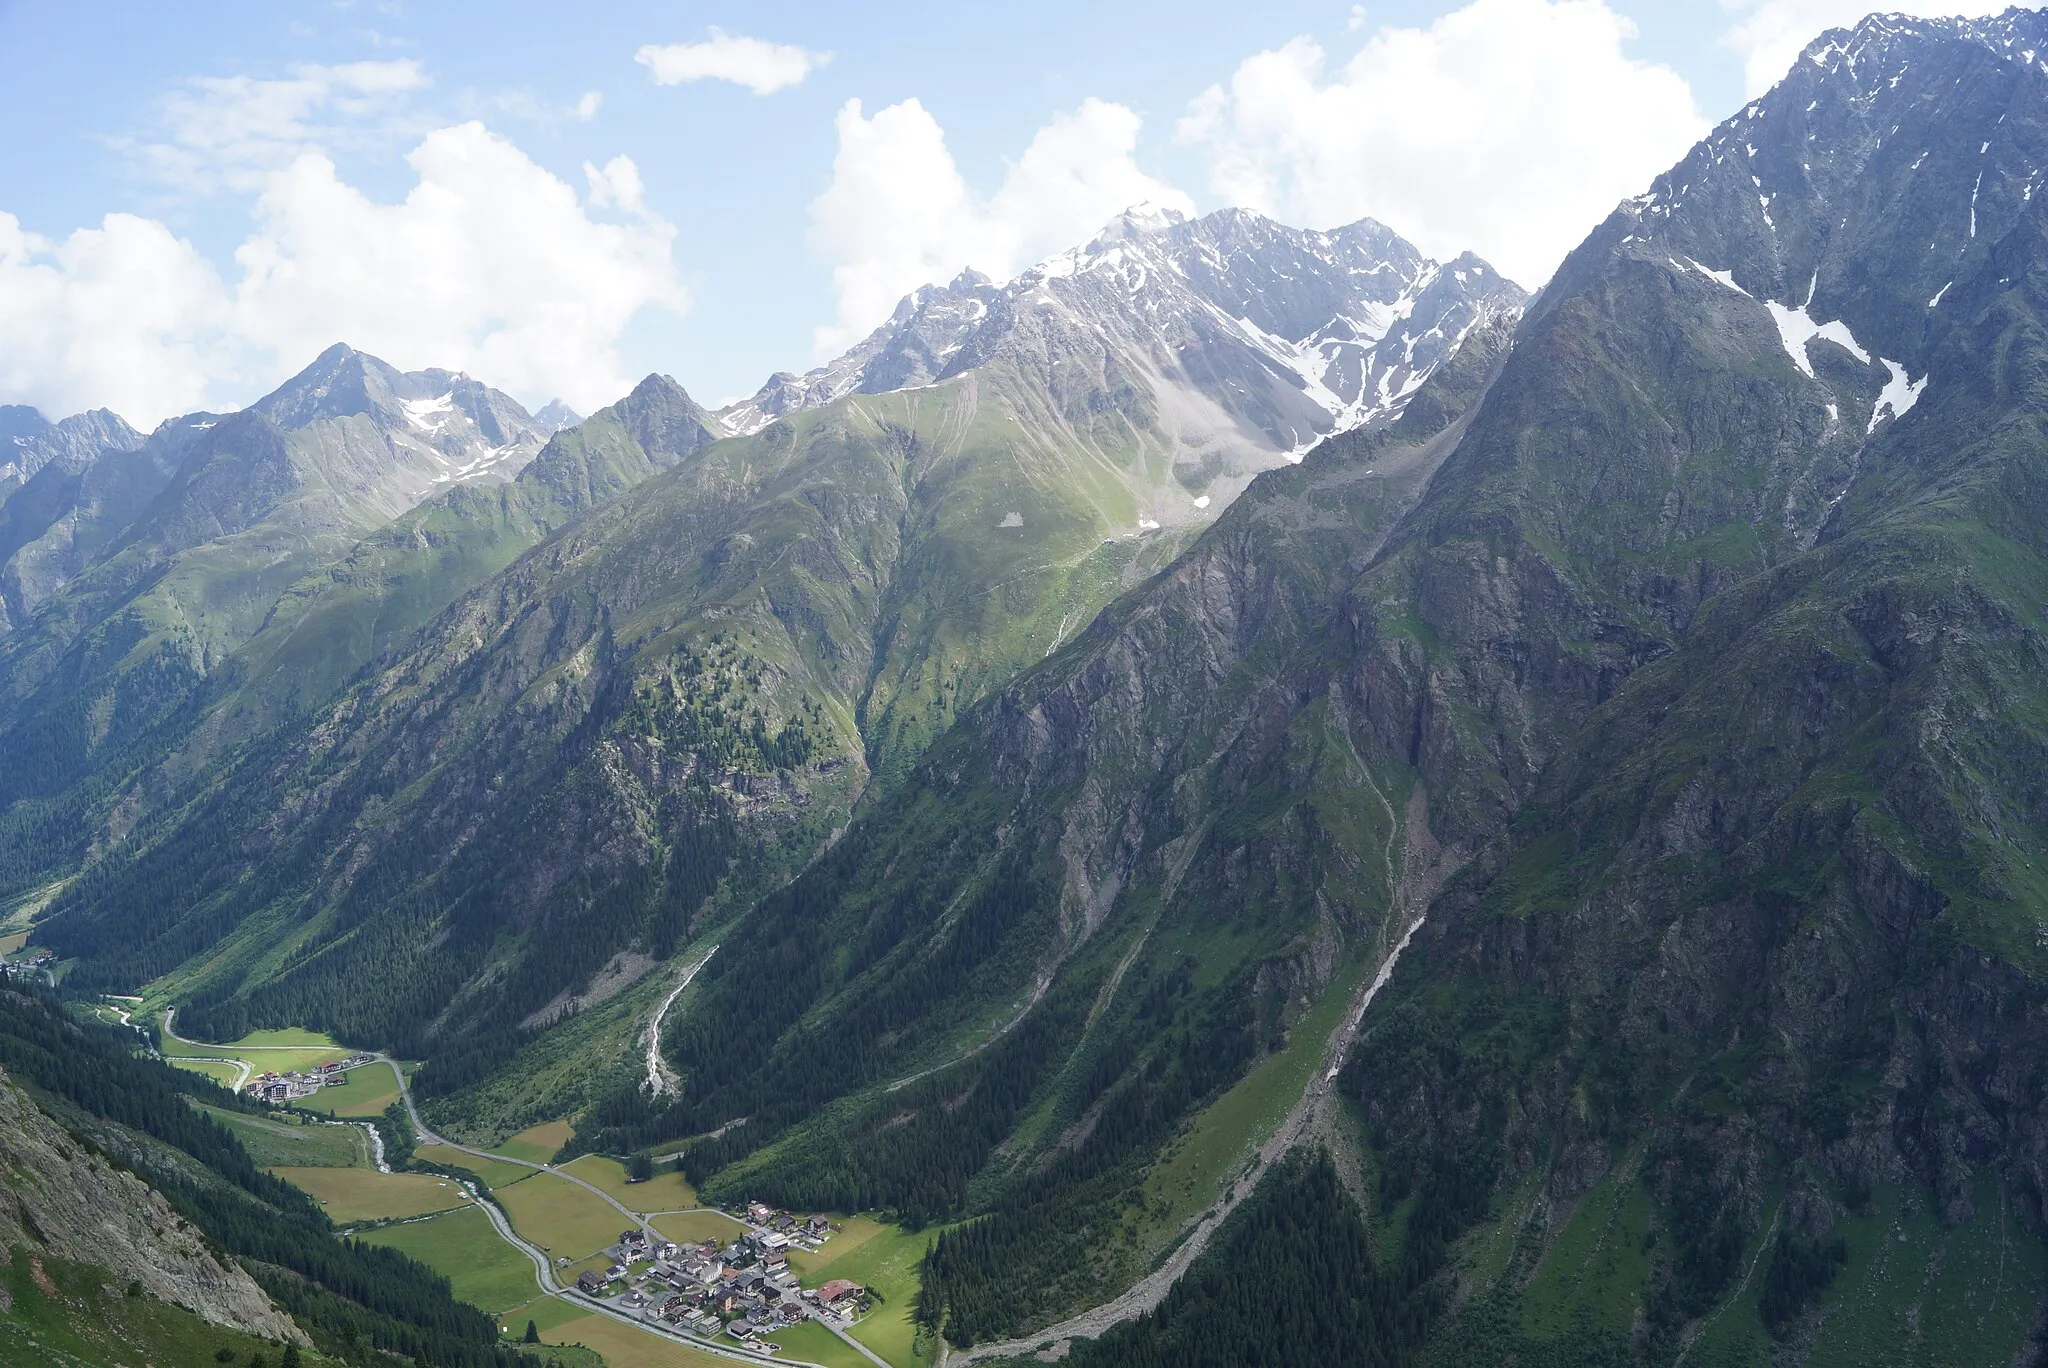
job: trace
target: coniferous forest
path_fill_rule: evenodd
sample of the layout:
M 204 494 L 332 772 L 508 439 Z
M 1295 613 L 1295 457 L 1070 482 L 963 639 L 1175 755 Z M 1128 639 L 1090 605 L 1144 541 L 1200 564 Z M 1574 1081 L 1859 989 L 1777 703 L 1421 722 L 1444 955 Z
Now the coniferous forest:
M 200 1076 L 133 1053 L 131 1031 L 81 1021 L 51 994 L 0 987 L 0 1068 L 42 1100 L 57 1119 L 89 1144 L 98 1122 L 149 1137 L 176 1152 L 181 1161 L 152 1164 L 144 1176 L 226 1256 L 241 1264 L 328 1356 L 349 1364 L 379 1364 L 391 1353 L 431 1368 L 542 1368 L 545 1358 L 502 1345 L 493 1318 L 452 1298 L 446 1278 L 391 1249 L 334 1237 L 334 1226 L 305 1192 L 258 1169 L 234 1134 L 190 1104 L 196 1099 L 219 1108 L 250 1110 L 251 1105 Z M 115 1161 L 126 1163 L 150 1150 L 126 1147 Z

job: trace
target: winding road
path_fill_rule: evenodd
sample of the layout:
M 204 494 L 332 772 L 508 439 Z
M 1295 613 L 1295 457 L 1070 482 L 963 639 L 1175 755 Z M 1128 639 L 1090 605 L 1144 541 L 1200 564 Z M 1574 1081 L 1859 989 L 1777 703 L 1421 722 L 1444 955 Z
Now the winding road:
M 556 1282 L 549 1254 L 520 1236 L 498 1204 L 483 1197 L 472 1183 L 464 1182 L 464 1187 L 487 1216 L 499 1237 L 526 1256 L 533 1265 L 537 1286 L 543 1294 L 569 1301 L 577 1307 L 696 1350 L 740 1363 L 759 1365 L 801 1365 L 805 1368 L 825 1368 L 808 1360 L 761 1354 L 673 1330 L 580 1295 Z M 430 1131 L 420 1117 L 402 1067 L 386 1054 L 372 1053 L 371 1059 L 392 1069 L 408 1116 L 421 1144 L 444 1146 L 470 1156 L 545 1172 L 579 1186 L 606 1203 L 656 1243 L 666 1240 L 639 1213 L 633 1212 L 604 1191 L 581 1178 L 549 1165 L 463 1145 Z M 806 1309 L 807 1314 L 879 1368 L 896 1368 L 836 1325 Z M 175 1008 L 165 1011 L 162 1024 L 165 1035 L 182 1044 L 208 1048 L 208 1044 L 177 1036 L 172 1027 Z M 304 1050 L 294 1046 L 239 1046 L 250 1051 L 274 1049 Z

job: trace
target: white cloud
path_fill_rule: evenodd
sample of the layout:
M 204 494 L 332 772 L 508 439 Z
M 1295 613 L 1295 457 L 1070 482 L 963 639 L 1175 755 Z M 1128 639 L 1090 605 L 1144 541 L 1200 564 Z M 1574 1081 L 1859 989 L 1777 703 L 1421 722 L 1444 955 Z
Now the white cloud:
M 221 345 L 227 302 L 219 277 L 190 244 L 176 238 L 160 223 L 126 214 L 109 214 L 97 228 L 79 228 L 59 243 L 24 231 L 15 216 L 0 211 L 0 400 L 32 403 L 53 417 L 93 407 L 110 407 L 145 427 L 168 415 L 201 406 Z
M 831 61 L 831 54 L 744 36 L 732 35 L 713 27 L 707 42 L 641 46 L 634 59 L 649 69 L 656 84 L 671 85 L 706 79 L 719 80 L 750 88 L 758 97 L 801 83 L 809 73 Z
M 1133 156 L 1142 120 L 1127 107 L 1092 99 L 1041 128 L 991 197 L 976 196 L 959 171 L 937 120 L 914 98 L 865 116 L 860 100 L 849 100 L 837 117 L 838 146 L 830 185 L 811 205 L 810 247 L 832 270 L 838 318 L 813 332 L 820 355 L 835 354 L 881 323 L 903 295 L 925 283 L 947 280 L 970 265 L 1000 280 L 1057 251 L 1084 241 L 1125 208 L 1146 200 L 1192 213 L 1188 196 L 1140 171 Z
M 105 404 L 143 427 L 194 407 L 233 407 L 268 389 L 334 342 L 345 341 L 402 367 L 463 369 L 534 402 L 558 394 L 585 412 L 617 399 L 631 384 L 616 345 L 629 320 L 644 307 L 681 310 L 688 305 L 671 256 L 674 227 L 646 210 L 638 169 L 625 156 L 586 170 L 588 199 L 477 122 L 431 132 L 408 157 L 418 182 L 399 203 L 379 203 L 342 180 L 324 152 L 306 151 L 261 178 L 254 230 L 234 254 L 241 276 L 230 288 L 192 247 L 152 220 L 117 214 L 58 243 L 25 233 L 11 215 L 0 214 L 0 400 L 30 402 L 53 416 Z
M 408 158 L 420 180 L 401 203 L 381 205 L 340 180 L 331 160 L 308 152 L 271 180 L 258 202 L 259 230 L 234 254 L 243 271 L 234 302 L 237 333 L 292 368 L 339 339 L 405 368 L 436 366 L 467 370 L 518 395 L 559 395 L 586 411 L 616 399 L 630 385 L 615 343 L 628 322 L 644 306 L 681 310 L 687 303 L 670 255 L 675 228 L 643 210 L 637 169 L 623 156 L 592 176 L 592 202 L 626 210 L 632 222 L 593 221 L 572 188 L 476 122 L 432 132 Z
M 416 59 L 297 66 L 283 78 L 194 78 L 160 103 L 157 129 L 150 138 L 122 141 L 156 177 L 181 190 L 255 189 L 263 175 L 284 165 L 311 145 L 354 145 L 404 132 L 402 117 L 408 97 L 431 84 Z
M 1179 136 L 1210 153 L 1212 189 L 1223 199 L 1293 222 L 1328 227 L 1371 215 L 1441 258 L 1469 248 L 1527 286 L 1538 287 L 1599 219 L 1683 154 L 1707 128 L 1685 80 L 1666 67 L 1634 60 L 1623 50 L 1634 26 L 1599 0 L 1477 0 L 1423 28 L 1381 28 L 1339 69 L 1326 77 L 1324 50 L 1304 37 L 1241 62 L 1227 87 L 1213 87 L 1191 103 Z
M 588 122 L 595 118 L 603 103 L 603 93 L 594 90 L 585 92 L 573 102 L 563 102 L 524 86 L 485 91 L 465 90 L 452 104 L 455 114 L 436 119 L 416 131 L 416 135 L 447 124 L 450 118 L 475 119 L 491 122 L 515 122 L 553 131 L 570 122 Z
M 1808 43 L 1829 28 L 1852 27 L 1874 9 L 1926 16 L 1982 16 L 2004 12 L 2011 0 L 1936 0 L 1932 4 L 1901 0 L 1888 0 L 1881 6 L 1869 0 L 1722 0 L 1723 7 L 1738 18 L 1725 37 L 1744 59 L 1747 94 L 1755 97 L 1779 82 Z

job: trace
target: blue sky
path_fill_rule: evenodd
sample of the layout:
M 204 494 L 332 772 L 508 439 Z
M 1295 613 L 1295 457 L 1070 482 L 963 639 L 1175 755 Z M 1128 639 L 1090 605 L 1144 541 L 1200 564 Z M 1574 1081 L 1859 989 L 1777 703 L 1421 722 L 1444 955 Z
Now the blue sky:
M 535 404 L 559 392 L 587 410 L 650 369 L 671 373 L 707 404 L 749 393 L 773 369 L 804 369 L 875 324 L 906 288 L 971 263 L 1000 277 L 1086 236 L 1131 195 L 1199 212 L 1238 202 L 1317 228 L 1371 213 L 1440 256 L 1471 246 L 1531 287 L 1612 202 L 1642 185 L 1824 27 L 1859 11 L 1839 0 L 1488 0 L 1346 4 L 1039 0 L 1027 5 L 368 3 L 0 3 L 0 398 L 60 411 L 108 403 L 144 426 L 187 407 L 245 404 L 333 340 L 352 341 L 403 365 L 463 368 Z

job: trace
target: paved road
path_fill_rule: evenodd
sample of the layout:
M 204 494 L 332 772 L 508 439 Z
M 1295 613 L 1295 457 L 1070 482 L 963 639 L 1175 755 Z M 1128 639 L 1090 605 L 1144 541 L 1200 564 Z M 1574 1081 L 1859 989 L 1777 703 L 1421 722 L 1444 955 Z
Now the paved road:
M 645 1331 L 709 1352 L 748 1363 L 795 1363 L 808 1361 L 758 1355 L 662 1327 L 613 1309 L 605 1304 L 571 1294 L 554 1283 L 548 1255 L 517 1235 L 500 1209 L 490 1201 L 482 1203 L 501 1237 L 518 1247 L 534 1261 L 541 1290 Z M 665 1240 L 641 1214 L 631 1211 L 608 1194 L 579 1177 L 557 1168 L 459 1144 L 433 1133 L 421 1120 L 402 1069 L 390 1057 L 379 1054 L 375 1058 L 393 1068 L 409 1118 L 422 1144 L 444 1145 L 477 1158 L 509 1163 L 550 1173 L 573 1183 L 600 1198 L 644 1232 L 652 1242 Z M 812 1317 L 880 1368 L 895 1368 L 837 1326 L 820 1316 Z
M 549 1254 L 520 1237 L 495 1202 L 478 1199 L 500 1237 L 526 1255 L 534 1264 L 537 1283 L 542 1292 L 628 1325 L 708 1353 L 750 1364 L 803 1364 L 807 1368 L 824 1368 L 805 1360 L 756 1354 L 661 1326 L 574 1293 L 555 1282 Z M 580 1187 L 606 1203 L 654 1241 L 665 1240 L 639 1213 L 633 1212 L 603 1190 L 575 1175 L 548 1165 L 462 1145 L 432 1132 L 420 1117 L 400 1063 L 381 1053 L 372 1053 L 372 1061 L 392 1068 L 408 1116 L 421 1144 L 442 1145 L 474 1157 L 550 1173 Z M 806 1307 L 807 1314 L 879 1368 L 895 1368 L 839 1325 Z M 186 1045 L 207 1046 L 177 1035 L 172 1028 L 174 1007 L 164 1013 L 163 1030 L 168 1037 Z M 243 1050 L 303 1050 L 298 1046 L 248 1046 Z
M 534 1262 L 542 1290 L 641 1329 L 716 1354 L 748 1363 L 796 1363 L 805 1361 L 757 1355 L 668 1329 L 613 1309 L 607 1305 L 571 1294 L 555 1285 L 547 1254 L 524 1241 L 493 1202 L 483 1203 L 501 1237 L 523 1250 Z M 381 1053 L 376 1058 L 390 1065 L 398 1079 L 401 1096 L 413 1126 L 422 1143 L 444 1145 L 474 1157 L 510 1163 L 554 1174 L 579 1186 L 599 1197 L 657 1242 L 665 1240 L 647 1220 L 590 1183 L 560 1169 L 458 1144 L 439 1136 L 427 1128 L 419 1116 L 401 1067 Z M 839 1327 L 821 1316 L 812 1316 L 816 1320 L 880 1368 L 895 1368 Z

